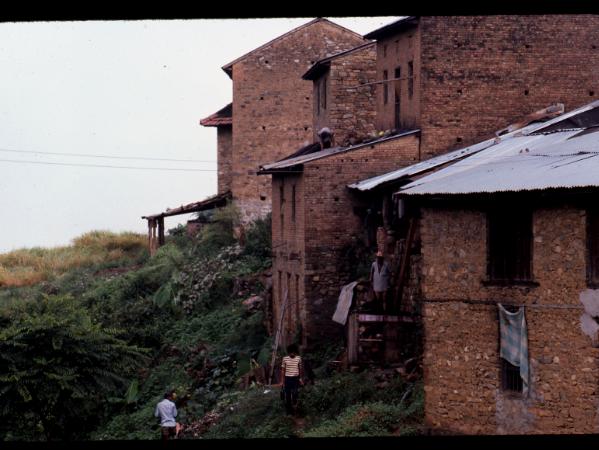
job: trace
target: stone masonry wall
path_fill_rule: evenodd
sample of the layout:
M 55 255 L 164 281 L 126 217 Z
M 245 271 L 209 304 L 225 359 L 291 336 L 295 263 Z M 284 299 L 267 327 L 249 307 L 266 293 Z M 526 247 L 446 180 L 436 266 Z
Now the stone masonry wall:
M 300 77 L 316 61 L 330 55 L 356 47 L 365 42 L 360 36 L 322 19 L 294 32 L 251 54 L 233 65 L 233 130 L 232 194 L 247 221 L 270 211 L 271 180 L 269 176 L 255 176 L 259 166 L 278 160 L 311 141 L 312 135 L 312 83 Z
M 218 194 L 225 193 L 231 189 L 232 177 L 231 168 L 232 170 L 232 126 L 219 126 L 217 129 L 217 156 L 218 178 Z
M 596 433 L 599 429 L 597 380 L 599 376 L 599 349 L 592 347 L 591 339 L 582 332 L 580 321 L 582 311 L 579 295 L 586 287 L 585 256 L 586 249 L 585 230 L 586 218 L 583 210 L 572 207 L 547 207 L 533 211 L 533 278 L 540 284 L 536 287 L 487 287 L 480 282 L 486 279 L 486 215 L 476 210 L 440 209 L 422 208 L 423 295 L 425 299 L 423 307 L 424 345 L 425 414 L 428 425 L 437 430 L 469 434 L 572 433 Z M 531 380 L 529 397 L 524 399 L 509 395 L 501 389 L 500 373 L 498 313 L 496 305 L 476 303 L 483 300 L 525 303 L 528 328 Z M 564 308 L 545 307 L 541 305 L 560 305 Z
M 375 82 L 376 77 L 376 46 L 373 44 L 351 53 L 334 59 L 330 63 L 330 70 L 314 82 L 314 115 L 313 140 L 317 141 L 317 132 L 324 127 L 328 127 L 334 132 L 336 145 L 345 146 L 350 144 L 349 139 L 362 138 L 375 130 L 374 124 L 376 113 L 375 93 L 376 89 L 374 85 L 356 88 L 358 85 Z M 316 89 L 320 89 L 321 83 L 326 80 L 327 86 L 327 109 L 317 106 Z
M 496 131 L 535 111 L 557 102 L 565 103 L 566 112 L 596 99 L 599 94 L 599 72 L 595 69 L 599 64 L 599 15 L 545 15 L 497 16 L 425 16 L 420 19 L 421 37 L 421 105 L 422 159 L 488 138 Z

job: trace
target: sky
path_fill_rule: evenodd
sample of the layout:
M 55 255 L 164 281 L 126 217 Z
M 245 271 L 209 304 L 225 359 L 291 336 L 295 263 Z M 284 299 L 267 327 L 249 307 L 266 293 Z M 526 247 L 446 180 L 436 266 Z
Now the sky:
M 200 126 L 198 121 L 230 103 L 232 96 L 232 82 L 220 67 L 242 55 L 313 18 L 286 19 L 222 19 L 0 23 L 0 198 L 1 212 L 0 253 L 22 248 L 68 245 L 73 238 L 92 230 L 147 232 L 147 222 L 140 217 L 200 200 L 216 193 L 216 128 Z M 346 18 L 328 18 L 360 34 L 367 33 L 397 19 L 393 17 Z M 190 214 L 165 219 L 166 230 L 187 221 Z

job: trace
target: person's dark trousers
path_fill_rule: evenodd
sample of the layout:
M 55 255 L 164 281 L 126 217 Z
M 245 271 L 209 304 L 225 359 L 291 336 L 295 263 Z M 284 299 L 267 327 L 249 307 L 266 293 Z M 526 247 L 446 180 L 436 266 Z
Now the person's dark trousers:
M 163 427 L 165 426 L 161 427 L 162 441 L 166 441 L 170 438 L 174 438 L 176 435 L 176 427 Z
M 293 412 L 293 410 L 297 405 L 298 398 L 299 376 L 295 376 L 291 377 L 289 376 L 285 376 L 284 386 L 285 396 L 285 402 L 286 412 L 289 414 Z

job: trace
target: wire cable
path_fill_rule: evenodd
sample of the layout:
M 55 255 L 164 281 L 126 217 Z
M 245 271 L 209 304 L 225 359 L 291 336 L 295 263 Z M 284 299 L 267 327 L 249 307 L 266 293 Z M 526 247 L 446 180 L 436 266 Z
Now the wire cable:
M 206 160 L 184 159 L 161 158 L 143 157 L 119 156 L 88 154 L 57 152 L 28 151 L 26 150 L 17 150 L 0 148 L 0 152 L 22 153 L 31 154 L 57 155 L 62 156 L 73 156 L 82 157 L 99 158 L 116 159 L 139 160 L 171 161 L 178 162 L 192 162 L 211 163 L 215 163 L 215 160 Z
M 23 163 L 43 165 L 58 165 L 63 166 L 86 167 L 106 168 L 125 169 L 147 170 L 170 171 L 204 172 L 216 172 L 216 169 L 197 169 L 175 168 L 142 167 L 128 166 L 99 165 L 91 164 L 68 163 L 54 162 L 29 161 L 27 160 L 18 160 L 0 159 L 0 162 Z

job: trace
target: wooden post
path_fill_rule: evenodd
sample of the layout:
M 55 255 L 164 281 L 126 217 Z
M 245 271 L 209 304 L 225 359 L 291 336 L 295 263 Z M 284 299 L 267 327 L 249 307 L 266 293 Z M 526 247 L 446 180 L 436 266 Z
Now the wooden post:
M 162 216 L 158 218 L 158 246 L 161 246 L 165 244 L 164 222 L 164 216 L 163 218 Z
M 401 304 L 401 299 L 402 295 L 405 276 L 409 266 L 409 262 L 411 247 L 415 232 L 416 226 L 416 219 L 411 217 L 410 221 L 407 239 L 406 238 L 405 246 L 402 257 L 401 262 L 400 270 L 397 279 L 397 283 L 395 289 L 393 301 L 393 307 L 399 308 Z

